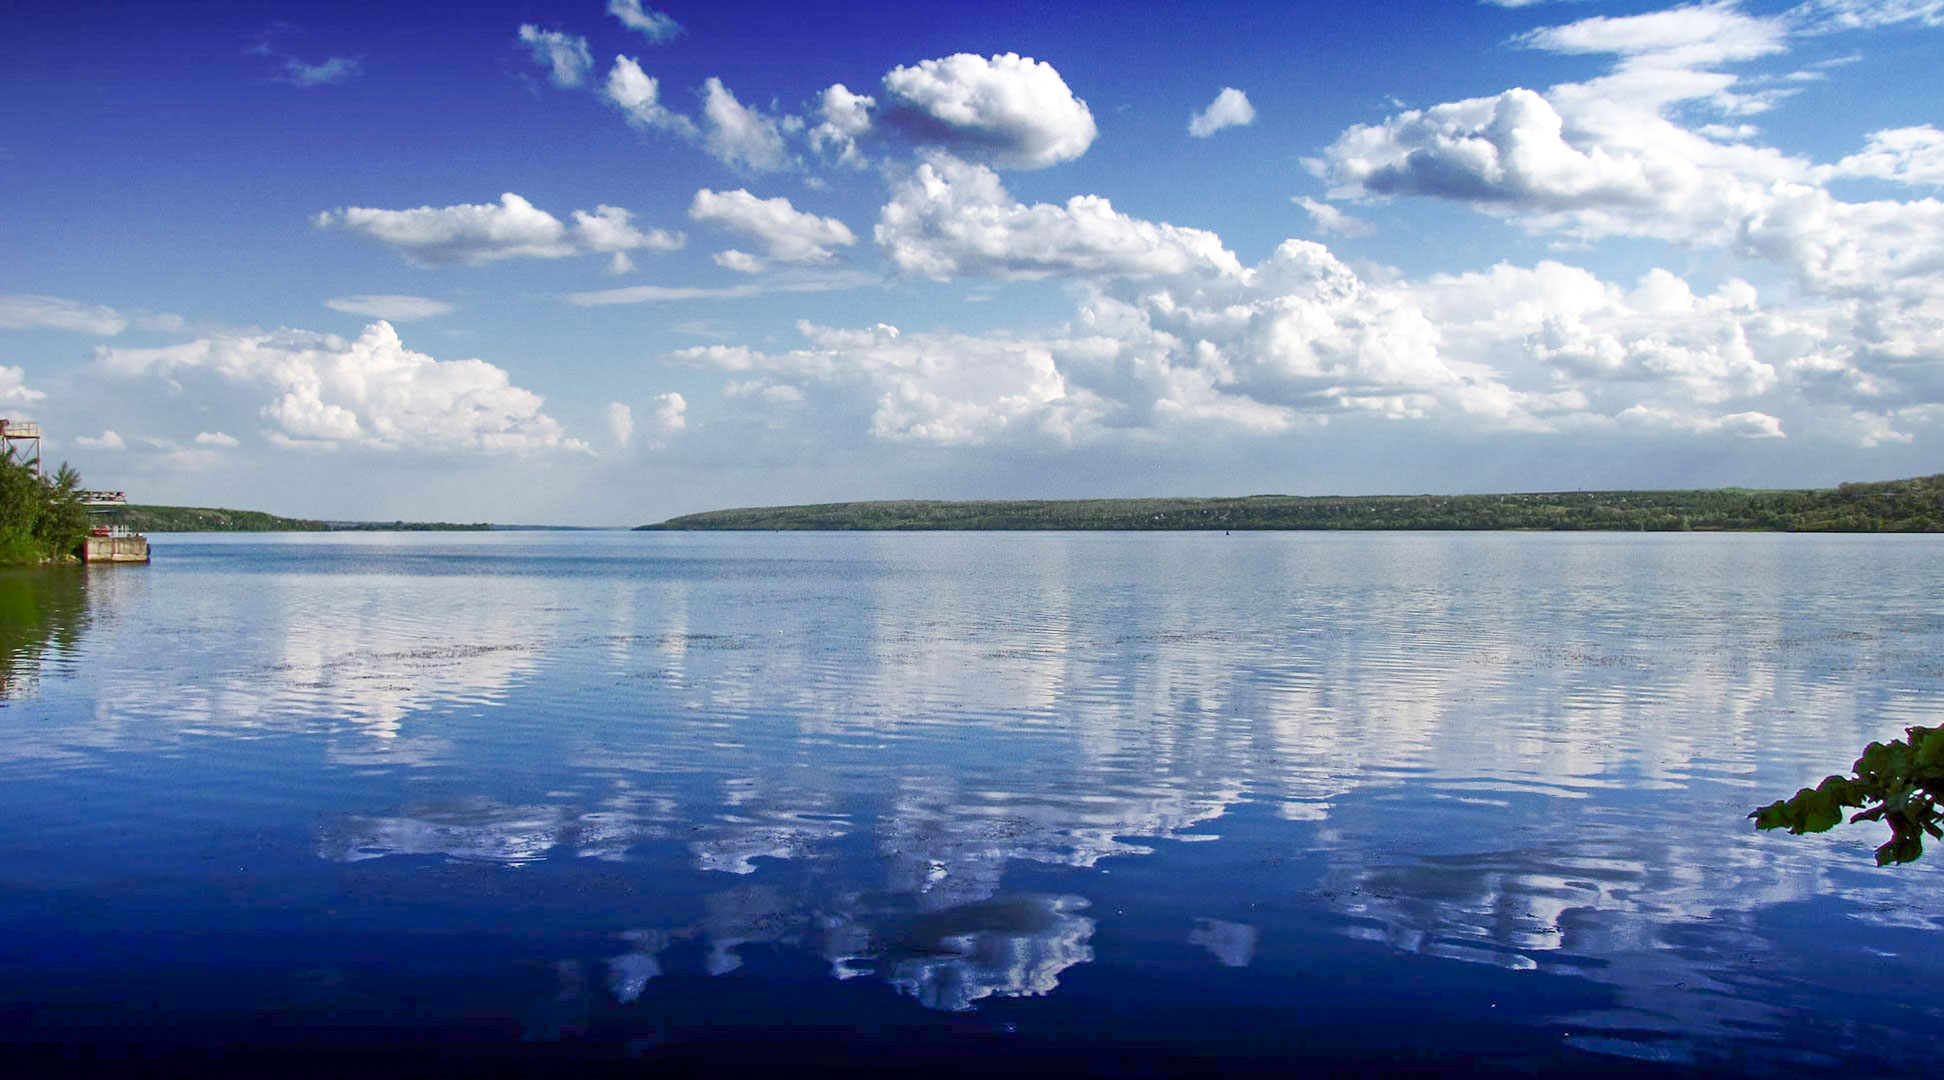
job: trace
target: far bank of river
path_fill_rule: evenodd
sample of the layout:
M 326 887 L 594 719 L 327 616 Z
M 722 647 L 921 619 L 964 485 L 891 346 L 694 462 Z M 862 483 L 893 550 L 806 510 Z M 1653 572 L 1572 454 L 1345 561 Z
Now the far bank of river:
M 1944 474 L 1889 482 L 1848 484 L 1828 489 L 1774 490 L 1735 489 L 1380 496 L 1310 496 L 1263 495 L 1235 498 L 1170 498 L 977 501 L 897 500 L 721 510 L 681 516 L 642 530 L 1414 530 L 1944 532 Z

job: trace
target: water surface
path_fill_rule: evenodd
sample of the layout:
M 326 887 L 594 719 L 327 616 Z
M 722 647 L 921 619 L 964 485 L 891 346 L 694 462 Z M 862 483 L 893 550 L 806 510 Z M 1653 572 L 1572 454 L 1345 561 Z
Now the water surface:
M 156 536 L 152 567 L 0 576 L 0 1042 L 46 1054 L 358 1047 L 586 1062 L 871 1048 L 877 1059 L 1285 1068 L 1289 1062 L 1788 1075 L 1841 1062 L 1914 1075 L 1944 1052 L 1944 879 L 1939 860 L 1879 871 L 1870 826 L 1802 840 L 1752 832 L 1746 811 L 1847 765 L 1864 743 L 1939 720 L 1944 694 L 1944 547 L 1933 537 L 1475 534 L 569 534 Z

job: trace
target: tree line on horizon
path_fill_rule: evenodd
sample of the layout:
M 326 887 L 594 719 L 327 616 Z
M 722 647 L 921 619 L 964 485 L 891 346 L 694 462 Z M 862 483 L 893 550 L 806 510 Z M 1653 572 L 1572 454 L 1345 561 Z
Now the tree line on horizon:
M 413 522 L 406 521 L 368 522 L 329 521 L 283 517 L 260 511 L 212 508 L 132 504 L 107 512 L 105 521 L 143 532 L 291 532 L 424 531 L 486 531 L 494 527 L 486 523 Z
M 1832 489 L 1775 490 L 1725 489 L 1340 497 L 1264 495 L 1250 497 L 979 501 L 905 500 L 722 510 L 682 516 L 643 529 L 854 530 L 1506 530 L 1944 532 L 1944 474 L 1895 481 L 1844 484 Z

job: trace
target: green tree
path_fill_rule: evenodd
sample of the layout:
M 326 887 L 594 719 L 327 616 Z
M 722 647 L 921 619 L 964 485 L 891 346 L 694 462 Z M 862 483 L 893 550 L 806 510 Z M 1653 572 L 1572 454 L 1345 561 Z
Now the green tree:
M 88 532 L 87 513 L 79 498 L 80 475 L 64 463 L 51 478 L 43 478 L 32 465 L 18 460 L 10 447 L 0 453 L 0 565 L 22 565 L 74 557 Z
M 1877 865 L 1912 862 L 1923 854 L 1923 836 L 1944 840 L 1939 804 L 1944 798 L 1944 727 L 1907 727 L 1906 739 L 1885 743 L 1872 742 L 1853 765 L 1853 776 L 1829 775 L 1815 788 L 1802 788 L 1790 799 L 1776 801 L 1749 814 L 1760 830 L 1783 828 L 1795 835 L 1824 832 L 1841 822 L 1846 808 L 1863 808 L 1849 822 L 1881 821 L 1889 825 L 1892 837 L 1876 850 Z

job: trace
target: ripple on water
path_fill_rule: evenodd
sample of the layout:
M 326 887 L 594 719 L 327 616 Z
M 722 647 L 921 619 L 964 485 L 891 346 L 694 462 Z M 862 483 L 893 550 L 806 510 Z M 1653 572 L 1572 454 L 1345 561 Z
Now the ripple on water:
M 478 986 L 545 960 L 550 1000 L 620 1025 L 697 988 L 674 977 L 730 973 L 809 993 L 788 957 L 936 1010 L 996 1010 L 1019 1022 L 1107 1023 L 1116 986 L 1159 970 L 1243 1010 L 1249 995 L 1320 980 L 1331 1003 L 1395 1011 L 1417 978 L 1444 979 L 1452 1000 L 1410 1006 L 1452 1016 L 1471 992 L 1504 995 L 1534 1032 L 1591 1053 L 1694 1063 L 1869 1060 L 1882 1046 L 1934 1047 L 1935 1017 L 1834 975 L 1858 955 L 1898 986 L 1944 986 L 1938 959 L 1915 938 L 1944 926 L 1935 865 L 1877 874 L 1860 839 L 1781 841 L 1748 830 L 1747 807 L 1843 766 L 1864 742 L 1933 718 L 1944 691 L 1939 561 L 1924 546 L 1834 543 L 1826 537 L 1283 536 L 533 537 L 292 542 L 197 540 L 182 557 L 49 598 L 25 639 L 0 639 L 0 803 L 18 827 L 0 838 L 0 881 L 59 881 L 109 914 L 67 917 L 65 939 L 144 925 L 162 940 L 292 911 L 291 940 L 324 926 L 354 942 L 395 920 L 522 929 L 473 943 Z M 450 956 L 407 942 L 390 959 L 399 977 Z M 185 899 L 199 885 L 242 907 Z

